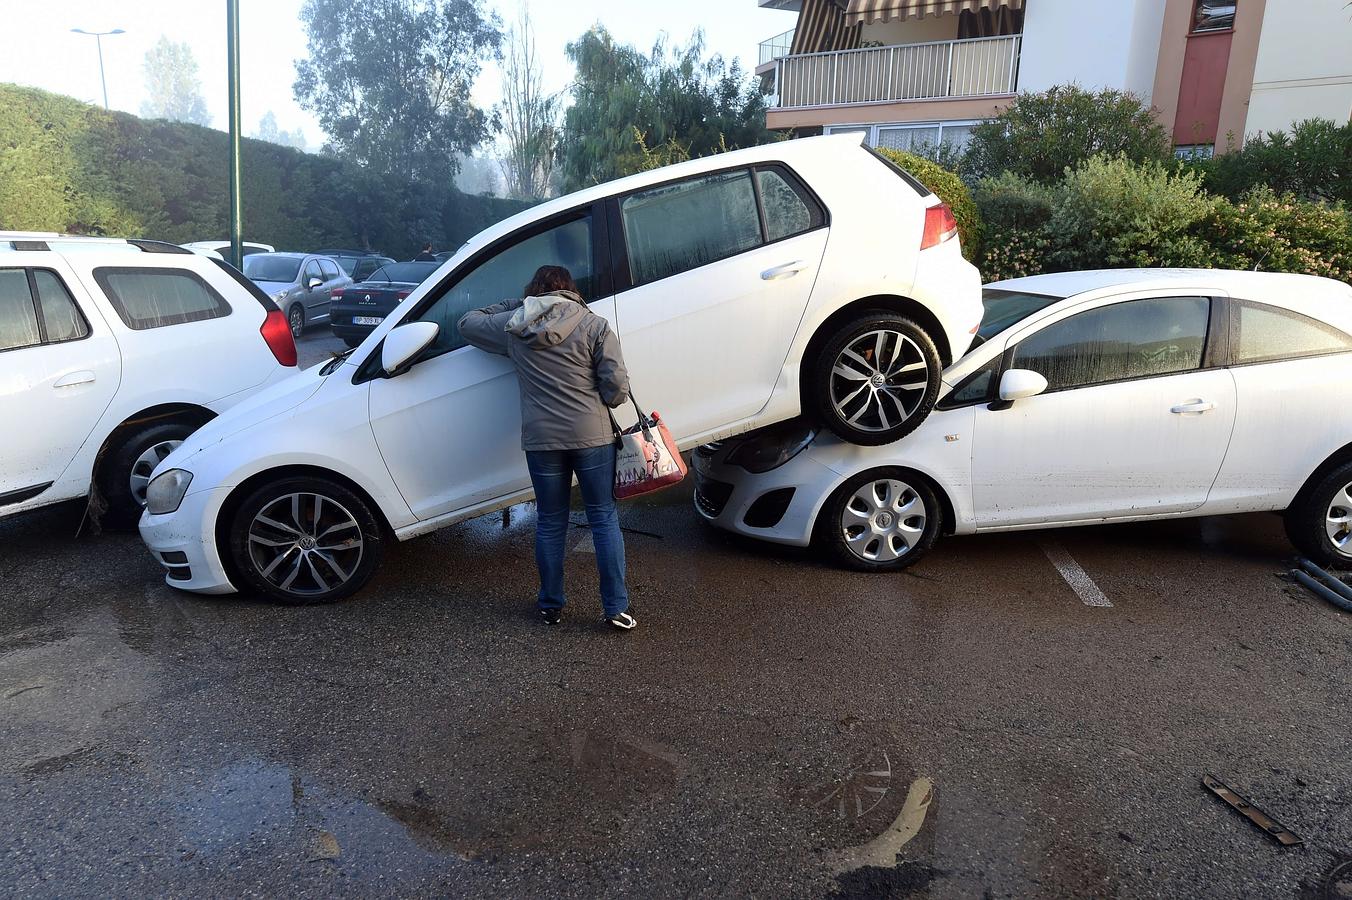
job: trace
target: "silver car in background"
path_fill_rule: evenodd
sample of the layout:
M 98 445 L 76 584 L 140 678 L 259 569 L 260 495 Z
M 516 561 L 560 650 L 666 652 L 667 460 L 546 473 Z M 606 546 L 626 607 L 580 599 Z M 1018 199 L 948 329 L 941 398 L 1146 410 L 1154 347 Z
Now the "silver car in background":
M 243 260 L 243 273 L 274 300 L 285 315 L 294 338 L 300 338 L 306 326 L 329 321 L 332 292 L 354 283 L 332 258 L 315 254 L 274 252 L 250 254 Z

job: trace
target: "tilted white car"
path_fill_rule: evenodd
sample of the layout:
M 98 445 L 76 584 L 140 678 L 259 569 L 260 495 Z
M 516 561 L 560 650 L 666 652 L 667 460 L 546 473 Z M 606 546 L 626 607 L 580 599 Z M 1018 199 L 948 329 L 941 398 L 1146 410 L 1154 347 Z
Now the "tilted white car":
M 146 486 L 155 466 L 192 431 L 248 394 L 295 372 L 296 352 L 284 315 L 236 271 L 215 260 L 169 244 L 147 241 L 71 237 L 45 233 L 0 232 L 0 517 L 86 495 L 96 486 L 111 524 L 134 524 L 141 512 Z
M 982 343 L 944 373 L 945 386 L 936 410 L 914 433 L 893 446 L 866 448 L 849 445 L 797 422 L 695 451 L 696 509 L 715 526 L 781 544 L 805 546 L 817 539 L 847 565 L 866 570 L 898 569 L 917 560 L 942 535 L 1284 509 L 1289 537 L 1298 549 L 1317 562 L 1352 565 L 1352 287 L 1309 276 L 1217 271 L 1128 270 L 1038 276 L 988 285 Z
M 950 210 L 912 178 L 860 145 L 858 135 L 790 141 L 719 155 L 621 179 L 542 204 L 482 232 L 425 281 L 345 359 L 298 375 L 207 426 L 166 461 L 153 483 L 141 533 L 176 587 L 213 593 L 247 588 L 289 601 L 338 600 L 367 582 L 388 534 L 404 539 L 528 498 L 531 488 L 519 439 L 519 397 L 510 361 L 466 346 L 455 326 L 463 312 L 519 295 L 539 265 L 568 267 L 594 311 L 611 322 L 621 339 L 637 399 L 661 413 L 683 448 L 797 416 L 805 403 L 851 440 L 873 443 L 894 439 L 920 423 L 935 401 L 942 364 L 967 350 L 981 319 L 979 273 L 962 258 Z

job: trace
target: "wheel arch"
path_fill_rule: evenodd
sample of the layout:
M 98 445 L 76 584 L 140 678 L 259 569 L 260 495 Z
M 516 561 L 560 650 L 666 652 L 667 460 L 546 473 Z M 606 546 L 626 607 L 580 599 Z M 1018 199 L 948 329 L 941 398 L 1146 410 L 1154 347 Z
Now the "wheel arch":
M 917 300 L 894 294 L 877 294 L 858 299 L 836 310 L 817 326 L 805 349 L 802 368 L 807 369 L 815 361 L 834 329 L 844 322 L 870 311 L 890 312 L 911 318 L 926 331 L 934 342 L 940 356 L 941 366 L 946 368 L 952 361 L 951 348 L 946 334 L 938 317 L 925 305 Z
M 248 477 L 232 489 L 223 502 L 216 516 L 213 538 L 219 559 L 233 583 L 240 584 L 229 548 L 229 528 L 235 514 L 244 500 L 257 488 L 269 482 L 292 477 L 312 477 L 330 480 L 351 491 L 367 503 L 390 541 L 395 541 L 394 531 L 384 511 L 367 490 L 350 478 L 330 469 L 315 465 L 297 464 L 266 469 Z
M 110 449 L 115 446 L 119 439 L 137 427 L 157 421 L 187 421 L 193 424 L 195 430 L 215 418 L 217 414 L 205 406 L 184 402 L 171 402 L 148 407 L 128 416 L 111 429 L 101 444 L 96 454 L 92 468 L 94 479 L 98 477 L 101 465 Z
M 901 473 L 910 478 L 921 481 L 934 492 L 940 503 L 943 521 L 939 536 L 949 536 L 955 534 L 956 524 L 955 508 L 947 490 L 932 476 L 918 469 L 903 465 L 881 465 L 863 469 L 838 479 L 824 495 L 814 511 L 810 531 L 814 544 L 821 539 L 821 530 L 824 526 L 823 513 L 831 504 L 835 497 L 849 481 L 866 474 L 879 473 Z
M 1352 443 L 1348 443 L 1332 453 L 1318 466 L 1312 472 L 1296 493 L 1289 504 L 1288 509 L 1296 508 L 1303 504 L 1313 490 L 1335 469 L 1347 463 L 1352 463 Z

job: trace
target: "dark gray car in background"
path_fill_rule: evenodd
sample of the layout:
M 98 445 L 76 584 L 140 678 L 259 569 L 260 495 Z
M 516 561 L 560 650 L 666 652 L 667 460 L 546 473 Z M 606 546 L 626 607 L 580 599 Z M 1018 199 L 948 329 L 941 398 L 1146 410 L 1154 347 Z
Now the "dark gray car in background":
M 299 338 L 307 325 L 329 321 L 332 292 L 352 284 L 352 279 L 346 275 L 334 259 L 316 254 L 275 252 L 248 255 L 243 262 L 243 273 L 273 299 L 285 314 L 294 337 Z

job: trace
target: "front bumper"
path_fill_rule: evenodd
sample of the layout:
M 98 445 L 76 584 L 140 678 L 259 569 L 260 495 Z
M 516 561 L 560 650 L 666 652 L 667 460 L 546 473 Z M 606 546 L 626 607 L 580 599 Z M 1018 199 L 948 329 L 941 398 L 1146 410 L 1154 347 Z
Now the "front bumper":
M 166 571 L 165 583 L 181 590 L 209 594 L 235 593 L 238 589 L 231 583 L 216 545 L 215 528 L 217 517 L 230 489 L 219 487 L 187 494 L 176 512 L 161 515 L 143 514 L 139 524 L 141 537 L 155 559 Z
M 803 547 L 810 545 L 816 515 L 839 476 L 803 452 L 779 468 L 760 474 L 750 473 L 738 466 L 725 464 L 724 460 L 734 445 L 728 444 L 711 451 L 703 447 L 696 449 L 692 455 L 695 483 L 694 506 L 699 515 L 714 526 L 738 534 L 778 544 Z

